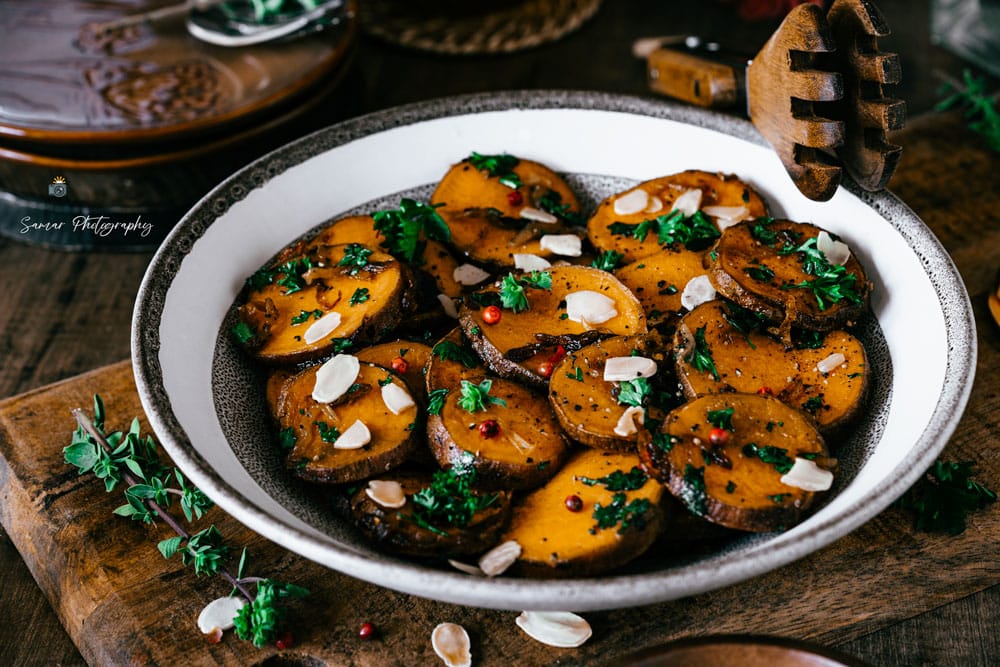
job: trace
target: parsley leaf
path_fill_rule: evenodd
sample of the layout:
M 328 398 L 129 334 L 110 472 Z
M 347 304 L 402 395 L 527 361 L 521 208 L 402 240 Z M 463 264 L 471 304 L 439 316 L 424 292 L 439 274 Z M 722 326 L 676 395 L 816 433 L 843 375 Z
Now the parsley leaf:
M 707 411 L 707 421 L 716 427 L 733 432 L 734 428 L 732 425 L 732 417 L 734 413 L 734 408 L 730 407 L 719 410 L 711 410 Z
M 476 513 L 494 503 L 498 497 L 497 494 L 480 495 L 474 491 L 473 486 L 476 475 L 475 470 L 466 462 L 458 461 L 449 470 L 436 470 L 430 485 L 416 492 L 412 497 L 414 509 L 413 515 L 398 515 L 438 534 L 446 534 L 442 527 L 465 527 L 471 522 Z
M 647 377 L 640 377 L 631 380 L 621 381 L 619 384 L 619 389 L 617 399 L 620 404 L 637 407 L 642 407 L 644 401 L 652 393 L 652 388 Z
M 291 318 L 291 324 L 293 326 L 302 324 L 306 322 L 311 318 L 318 319 L 322 317 L 324 311 L 317 309 L 311 311 L 301 310 L 299 314 Z
M 471 413 L 487 410 L 488 406 L 494 404 L 500 405 L 506 407 L 506 401 L 489 395 L 492 381 L 488 379 L 482 381 L 477 385 L 467 380 L 461 380 L 461 394 L 457 401 L 459 407 Z
M 591 263 L 590 266 L 596 268 L 610 272 L 612 273 L 624 256 L 623 254 L 613 250 L 602 251 Z
M 788 456 L 788 450 L 783 448 L 768 445 L 762 446 L 752 442 L 744 445 L 742 450 L 744 455 L 751 458 L 756 457 L 765 463 L 773 465 L 777 472 L 784 474 L 788 473 L 792 468 L 794 464 L 794 460 Z
M 589 486 L 602 485 L 610 491 L 626 491 L 637 490 L 644 486 L 648 478 L 641 468 L 637 466 L 633 466 L 629 473 L 624 473 L 620 470 L 616 470 L 608 475 L 600 478 L 576 477 L 578 481 Z
M 686 362 L 691 364 L 695 369 L 703 373 L 709 371 L 715 380 L 719 382 L 720 378 L 711 353 L 711 349 L 706 341 L 705 336 L 706 326 L 697 327 L 694 337 L 694 345 L 691 350 L 684 358 Z
M 899 507 L 916 513 L 915 524 L 916 529 L 931 532 L 944 532 L 956 536 L 966 530 L 966 518 L 969 513 L 982 509 L 996 500 L 997 494 L 983 485 L 971 479 L 973 461 L 957 462 L 937 461 L 925 475 L 897 501 Z
M 338 266 L 348 267 L 348 273 L 353 276 L 358 274 L 358 272 L 368 266 L 370 256 L 373 252 L 372 250 L 356 243 L 345 245 L 343 256 L 338 263 Z
M 349 301 L 350 306 L 353 306 L 367 302 L 371 296 L 368 288 L 357 288 L 350 298 Z
M 768 267 L 762 264 L 758 264 L 757 266 L 747 267 L 742 270 L 756 281 L 768 284 L 772 282 L 775 275 L 774 271 Z
M 643 498 L 627 502 L 627 495 L 623 493 L 615 493 L 610 504 L 606 506 L 596 503 L 592 515 L 597 523 L 590 531 L 593 535 L 597 529 L 611 528 L 621 524 L 617 532 L 621 534 L 631 527 L 641 530 L 645 527 L 646 523 L 645 513 L 650 509 L 651 505 L 649 499 Z
M 513 170 L 521 162 L 517 157 L 507 154 L 483 155 L 473 152 L 467 160 L 478 170 L 488 172 L 490 176 L 497 177 L 502 184 L 512 189 L 516 189 L 522 185 L 520 178 Z
M 704 517 L 708 512 L 706 488 L 704 477 L 704 467 L 695 467 L 689 463 L 684 467 L 683 482 L 679 495 L 679 499 L 687 508 L 691 512 L 697 516 Z
M 429 414 L 439 415 L 444 405 L 446 396 L 449 392 L 449 390 L 445 388 L 439 388 L 428 393 L 428 406 L 427 410 Z
M 443 360 L 449 360 L 458 362 L 467 368 L 476 368 L 479 364 L 479 359 L 474 353 L 463 346 L 447 340 L 442 340 L 432 350 L 432 354 Z
M 449 241 L 451 236 L 450 230 L 441 216 L 437 213 L 436 208 L 444 204 L 429 205 L 409 198 L 401 198 L 399 209 L 378 211 L 373 214 L 374 226 L 386 239 L 382 243 L 394 257 L 410 262 L 417 262 L 422 256 L 426 243 L 423 237 L 440 241 Z
M 502 306 L 516 313 L 530 310 L 530 305 L 525 291 L 526 287 L 549 290 L 551 286 L 551 274 L 546 271 L 534 271 L 519 278 L 510 273 L 502 279 L 499 294 L 500 301 Z
M 538 208 L 555 216 L 561 220 L 571 225 L 579 226 L 583 226 L 586 222 L 585 218 L 578 212 L 570 210 L 570 204 L 566 203 L 562 203 L 562 198 L 560 194 L 553 190 L 549 190 L 536 200 Z

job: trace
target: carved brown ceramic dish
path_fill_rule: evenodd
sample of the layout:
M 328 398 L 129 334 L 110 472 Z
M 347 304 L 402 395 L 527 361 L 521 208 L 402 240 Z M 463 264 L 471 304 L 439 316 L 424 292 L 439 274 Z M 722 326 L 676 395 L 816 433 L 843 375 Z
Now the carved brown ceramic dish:
M 151 24 L 141 24 L 102 35 L 93 26 L 164 4 L 153 0 L 115 3 L 81 0 L 0 1 L 0 139 L 49 144 L 124 142 L 170 139 L 224 127 L 263 115 L 314 87 L 342 62 L 354 41 L 357 26 L 350 17 L 336 38 L 326 33 L 289 42 L 234 49 L 211 46 L 189 37 L 181 17 Z M 348 0 L 347 17 L 354 16 L 355 0 Z

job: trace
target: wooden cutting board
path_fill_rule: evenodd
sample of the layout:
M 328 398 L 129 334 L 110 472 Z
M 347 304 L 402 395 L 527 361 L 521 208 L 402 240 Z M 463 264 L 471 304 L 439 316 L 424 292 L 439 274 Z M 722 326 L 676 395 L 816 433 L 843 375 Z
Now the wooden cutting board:
M 106 398 L 110 428 L 125 428 L 132 416 L 142 414 L 128 362 L 124 362 L 0 402 L 0 520 L 84 657 L 92 664 L 258 664 L 280 653 L 280 664 L 375 665 L 440 664 L 430 645 L 430 632 L 440 621 L 458 622 L 470 631 L 475 665 L 605 664 L 675 638 L 720 633 L 772 634 L 830 644 L 849 640 L 1000 583 L 1000 565 L 995 546 L 1000 540 L 1000 512 L 997 507 L 975 514 L 965 534 L 952 537 L 915 533 L 906 514 L 892 508 L 836 543 L 793 564 L 747 582 L 688 599 L 633 609 L 583 614 L 595 629 L 592 639 L 579 649 L 554 649 L 531 640 L 513 624 L 517 613 L 465 608 L 404 595 L 322 568 L 259 537 L 217 509 L 208 514 L 230 544 L 249 546 L 249 572 L 307 586 L 313 594 L 292 604 L 290 622 L 297 643 L 283 652 L 271 646 L 258 650 L 228 634 L 220 645 L 207 645 L 194 622 L 205 603 L 229 592 L 222 578 L 197 577 L 177 560 L 165 561 L 154 546 L 170 529 L 139 524 L 111 515 L 122 500 L 89 475 L 81 477 L 61 459 L 74 425 L 71 407 L 90 408 L 94 392 Z M 996 276 L 1000 230 L 996 224 L 959 229 L 959 220 L 978 220 L 976 211 L 997 211 L 1000 181 L 988 151 L 953 150 L 958 125 L 913 123 L 907 133 L 905 161 L 892 188 L 959 251 L 952 253 L 972 295 L 979 329 L 980 353 L 976 383 L 966 413 L 942 458 L 977 462 L 978 478 L 993 488 L 1000 486 L 1000 461 L 991 451 L 1000 432 L 1000 332 L 990 320 L 984 299 Z M 366 620 L 379 628 L 376 640 L 360 641 L 356 631 Z

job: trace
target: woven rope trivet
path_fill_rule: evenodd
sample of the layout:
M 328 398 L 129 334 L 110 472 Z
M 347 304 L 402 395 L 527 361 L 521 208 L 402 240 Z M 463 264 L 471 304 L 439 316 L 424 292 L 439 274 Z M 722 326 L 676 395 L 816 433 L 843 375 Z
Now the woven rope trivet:
M 577 29 L 598 11 L 601 0 L 524 0 L 513 4 L 509 2 L 496 9 L 479 12 L 466 12 L 451 17 L 430 15 L 427 8 L 429 3 L 404 0 L 366 0 L 360 3 L 361 26 L 365 31 L 389 42 L 411 48 L 440 53 L 463 55 L 511 52 L 537 46 L 557 39 Z

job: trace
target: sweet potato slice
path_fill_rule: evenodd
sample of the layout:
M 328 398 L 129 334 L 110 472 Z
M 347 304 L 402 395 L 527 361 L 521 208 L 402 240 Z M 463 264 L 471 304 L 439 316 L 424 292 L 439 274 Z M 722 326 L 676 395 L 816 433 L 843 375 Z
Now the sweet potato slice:
M 595 575 L 618 567 L 641 555 L 656 539 L 664 520 L 663 500 L 665 493 L 660 483 L 647 477 L 639 467 L 639 460 L 635 453 L 607 452 L 586 448 L 576 452 L 556 476 L 542 487 L 516 500 L 509 526 L 499 541 L 516 540 L 523 550 L 511 571 L 533 577 L 566 577 Z M 574 496 L 580 500 L 579 507 L 573 512 L 574 501 L 569 499 Z
M 596 268 L 573 266 L 555 266 L 545 272 L 551 277 L 550 289 L 523 288 L 529 309 L 518 312 L 504 308 L 499 322 L 487 323 L 483 316 L 487 303 L 498 302 L 502 281 L 492 287 L 466 299 L 460 312 L 460 320 L 463 331 L 477 352 L 497 374 L 521 380 L 540 388 L 545 388 L 552 368 L 566 352 L 603 337 L 614 335 L 634 335 L 646 332 L 646 317 L 636 297 L 610 273 Z M 567 296 L 577 292 L 595 292 L 608 298 L 614 303 L 615 316 L 603 322 L 591 324 L 574 321 L 567 311 Z
M 424 373 L 424 369 L 430 357 L 431 348 L 425 344 L 406 340 L 397 340 L 372 346 L 359 350 L 356 355 L 361 361 L 375 364 L 393 372 L 404 380 L 412 396 L 421 406 L 426 406 L 427 400 Z M 406 368 L 401 373 L 397 368 Z
M 505 491 L 494 492 L 472 491 L 475 498 L 485 498 L 488 503 L 473 514 L 469 523 L 463 526 L 423 524 L 417 517 L 418 510 L 413 495 L 432 486 L 431 473 L 395 472 L 379 477 L 379 481 L 394 481 L 400 484 L 406 497 L 405 505 L 398 508 L 383 506 L 371 498 L 364 487 L 355 493 L 351 501 L 351 511 L 356 524 L 369 539 L 388 550 L 407 555 L 442 558 L 481 553 L 497 543 L 501 531 L 506 524 L 510 513 L 510 494 Z
M 690 280 L 707 272 L 703 264 L 705 252 L 689 250 L 682 248 L 668 248 L 615 270 L 615 276 L 635 294 L 644 310 L 650 325 L 673 324 L 684 311 L 681 302 L 683 291 Z
M 815 225 L 784 220 L 743 222 L 727 229 L 709 256 L 709 275 L 719 293 L 742 306 L 764 315 L 774 323 L 779 323 L 782 340 L 789 343 L 791 328 L 795 326 L 816 331 L 828 331 L 849 326 L 862 317 L 867 310 L 871 287 L 862 266 L 852 252 L 843 266 L 832 267 L 822 252 L 816 250 L 816 239 L 823 230 Z
M 651 391 L 640 401 L 649 419 L 662 420 L 664 413 L 658 406 L 663 386 L 671 389 L 667 395 L 669 399 L 674 399 L 673 393 L 676 389 L 670 360 L 659 336 L 655 333 L 631 337 L 614 337 L 602 340 L 570 353 L 556 366 L 549 383 L 549 402 L 561 425 L 569 437 L 578 442 L 605 450 L 636 451 L 636 428 L 621 428 L 619 424 L 630 405 L 636 402 L 634 391 L 623 404 L 621 398 L 622 382 L 603 380 L 607 359 L 639 356 L 653 361 L 657 367 L 656 375 L 639 381 L 644 391 L 647 386 Z
M 622 253 L 624 262 L 628 263 L 659 252 L 662 246 L 656 219 L 668 215 L 677 199 L 688 190 L 701 190 L 700 208 L 749 219 L 767 215 L 767 206 L 756 190 L 735 176 L 690 170 L 643 182 L 628 190 L 611 196 L 601 202 L 587 224 L 587 236 L 596 249 L 603 251 L 613 250 Z M 639 199 L 648 202 L 645 208 L 628 213 L 616 213 L 616 200 L 634 200 L 638 191 Z M 721 216 L 705 213 L 707 220 L 715 225 Z M 697 244 L 702 248 L 711 243 L 711 238 Z M 630 211 L 636 206 L 630 206 L 626 209 Z M 718 210 L 711 207 L 723 207 Z
M 782 483 L 781 478 L 792 466 L 796 458 L 811 460 L 827 470 L 835 464 L 828 456 L 823 438 L 807 416 L 772 397 L 745 394 L 706 395 L 673 410 L 662 425 L 662 431 L 649 438 L 639 448 L 644 468 L 650 475 L 662 481 L 691 512 L 711 522 L 739 530 L 757 532 L 783 530 L 796 524 L 814 501 L 816 493 Z M 714 427 L 725 433 L 719 438 L 712 438 Z M 732 430 L 718 427 L 719 423 L 730 425 Z
M 709 394 L 766 392 L 814 417 L 821 431 L 828 437 L 841 433 L 858 415 L 863 404 L 868 382 L 866 355 L 862 342 L 849 333 L 841 330 L 797 337 L 791 349 L 762 329 L 762 320 L 752 313 L 732 303 L 716 300 L 701 305 L 682 319 L 675 335 L 677 375 L 686 396 L 692 398 Z M 713 362 L 715 371 L 696 366 L 692 350 L 698 344 Z M 695 335 L 700 331 L 700 339 L 696 344 Z
M 406 313 L 411 280 L 409 269 L 390 255 L 356 244 L 330 246 L 312 246 L 308 254 L 265 267 L 249 279 L 247 291 L 238 309 L 239 323 L 233 333 L 259 361 L 272 364 L 287 364 L 318 359 L 336 349 L 339 340 L 367 342 L 396 326 Z M 323 328 L 320 321 L 328 317 L 339 317 L 339 324 L 311 343 L 313 333 Z
M 514 253 L 526 253 L 549 257 L 552 253 L 541 248 L 540 237 L 546 234 L 565 234 L 583 230 L 570 224 L 579 216 L 580 206 L 576 197 L 563 178 L 544 165 L 507 156 L 489 156 L 508 159 L 491 168 L 477 169 L 473 162 L 467 159 L 451 167 L 439 183 L 431 198 L 432 204 L 442 204 L 438 211 L 451 230 L 451 242 L 457 250 L 477 262 L 497 267 L 514 267 Z
M 485 366 L 472 348 L 464 338 L 460 328 L 456 327 L 432 347 L 426 364 L 424 376 L 427 393 L 443 389 L 449 391 L 459 386 L 463 379 L 481 378 L 486 372 Z
M 297 374 L 284 385 L 278 409 L 282 440 L 295 441 L 288 455 L 287 465 L 294 474 L 309 481 L 333 483 L 344 483 L 364 479 L 387 471 L 401 464 L 418 445 L 420 429 L 420 412 L 415 405 L 395 415 L 383 401 L 380 383 L 392 383 L 407 390 L 405 384 L 384 368 L 363 361 L 352 389 L 340 399 L 326 404 L 317 402 L 312 396 L 320 366 L 313 366 Z M 333 447 L 338 435 L 353 425 L 359 419 L 371 433 L 371 442 L 357 449 L 341 449 Z

